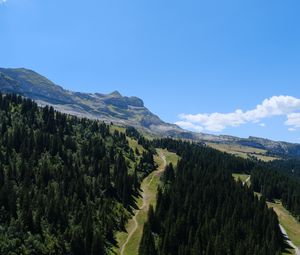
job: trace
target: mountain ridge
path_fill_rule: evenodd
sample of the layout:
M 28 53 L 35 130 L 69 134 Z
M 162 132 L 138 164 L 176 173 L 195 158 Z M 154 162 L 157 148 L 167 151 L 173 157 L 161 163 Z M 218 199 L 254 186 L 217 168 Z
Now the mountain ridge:
M 226 135 L 214 135 L 202 133 L 197 133 L 185 130 L 176 125 L 165 122 L 146 108 L 142 99 L 134 96 L 129 97 L 121 95 L 120 91 L 114 91 L 108 94 L 96 93 L 86 93 L 67 90 L 34 71 L 24 68 L 0 68 L 0 91 L 3 93 L 13 93 L 20 94 L 34 100 L 41 106 L 49 105 L 53 106 L 56 110 L 81 117 L 93 119 L 98 119 L 108 123 L 112 122 L 119 125 L 132 126 L 147 133 L 159 136 L 186 139 L 205 143 L 209 142 L 225 144 L 234 144 L 268 150 L 268 155 L 293 156 L 300 156 L 300 144 L 281 141 L 273 141 L 268 139 L 250 136 L 247 138 L 242 138 Z
M 133 97 L 122 96 L 117 90 L 109 94 L 73 92 L 69 90 L 64 90 L 61 86 L 57 85 L 45 77 L 31 70 L 23 68 L 12 69 L 6 68 L 0 68 L 0 88 L 3 93 L 17 93 L 34 100 L 41 106 L 50 105 L 56 109 L 63 112 L 83 117 L 94 119 L 100 119 L 109 122 L 113 122 L 117 124 L 135 126 L 151 133 L 160 134 L 160 130 L 172 130 L 181 131 L 181 129 L 176 125 L 163 122 L 158 116 L 152 113 L 144 106 L 144 102 L 140 98 L 132 96 Z

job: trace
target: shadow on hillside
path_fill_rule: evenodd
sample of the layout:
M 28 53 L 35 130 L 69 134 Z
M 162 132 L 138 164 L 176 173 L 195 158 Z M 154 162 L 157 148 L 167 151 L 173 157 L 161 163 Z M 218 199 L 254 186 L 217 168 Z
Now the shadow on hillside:
M 282 252 L 283 252 L 287 254 L 295 254 L 290 251 L 290 250 L 294 250 L 294 248 L 289 245 L 288 242 L 289 241 L 291 240 L 286 236 L 284 236 L 284 246 Z

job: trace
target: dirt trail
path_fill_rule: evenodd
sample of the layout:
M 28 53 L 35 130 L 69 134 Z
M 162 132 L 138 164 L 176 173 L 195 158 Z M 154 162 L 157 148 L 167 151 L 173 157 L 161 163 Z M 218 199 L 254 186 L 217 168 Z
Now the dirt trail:
M 130 241 L 132 237 L 137 230 L 139 226 L 138 224 L 137 217 L 141 211 L 145 209 L 148 211 L 150 205 L 149 194 L 149 187 L 156 176 L 158 176 L 164 171 L 167 164 L 166 157 L 163 152 L 159 152 L 159 156 L 162 160 L 162 164 L 158 167 L 158 169 L 152 173 L 151 179 L 147 183 L 147 178 L 145 179 L 146 183 L 142 186 L 142 193 L 143 203 L 140 209 L 135 212 L 135 214 L 132 219 L 134 223 L 134 227 L 133 228 L 129 233 L 125 243 L 122 246 L 120 251 L 120 255 L 124 255 L 124 252 L 126 247 Z
M 279 225 L 282 233 L 286 239 L 286 240 L 290 247 L 292 247 L 295 251 L 296 255 L 300 255 L 300 251 L 298 247 L 290 240 L 286 231 L 282 225 Z

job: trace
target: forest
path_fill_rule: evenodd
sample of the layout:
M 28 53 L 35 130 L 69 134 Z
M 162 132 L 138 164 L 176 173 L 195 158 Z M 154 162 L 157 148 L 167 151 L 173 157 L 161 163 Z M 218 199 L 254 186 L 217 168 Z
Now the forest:
M 79 118 L 57 112 L 51 107 L 40 108 L 33 101 L 14 95 L 0 95 L 0 230 L 0 254 L 72 254 L 77 255 L 108 254 L 111 247 L 115 245 L 114 232 L 124 230 L 124 225 L 130 216 L 131 208 L 136 206 L 134 196 L 138 196 L 140 183 L 143 177 L 155 168 L 153 158 L 154 150 L 148 146 L 140 151 L 136 148 L 130 148 L 128 140 L 129 136 L 101 122 Z M 135 137 L 129 129 L 128 135 Z M 142 140 L 141 136 L 137 137 Z
M 281 254 L 284 241 L 279 228 L 277 217 L 272 209 L 267 208 L 264 198 L 259 199 L 253 194 L 253 190 L 240 182 L 236 184 L 231 176 L 232 168 L 250 170 L 254 167 L 254 163 L 195 144 L 167 139 L 155 141 L 156 145 L 176 152 L 182 157 L 176 169 L 171 165 L 167 167 L 162 179 L 164 184 L 159 190 L 156 209 L 149 209 L 148 221 L 144 227 L 143 237 L 139 250 L 139 255 L 150 255 L 161 254 L 165 255 L 212 254 L 258 254 Z
M 299 168 L 299 164 L 297 160 L 288 160 L 286 161 L 276 161 L 268 163 L 263 163 L 259 164 L 252 170 L 251 175 L 251 180 L 254 191 L 261 193 L 267 200 L 272 201 L 275 199 L 281 200 L 284 207 L 290 211 L 294 216 L 294 217 L 300 221 L 300 187 Z
M 275 213 L 266 206 L 265 199 L 282 199 L 284 206 L 296 215 L 300 216 L 299 162 L 294 159 L 266 163 L 253 159 L 243 159 L 208 147 L 203 144 L 176 140 L 171 138 L 148 140 L 133 127 L 122 129 L 99 121 L 76 117 L 58 112 L 51 107 L 42 108 L 32 101 L 16 95 L 0 95 L 0 254 L 62 254 L 79 255 L 110 254 L 112 247 L 116 246 L 115 234 L 119 231 L 124 231 L 126 223 L 136 208 L 136 198 L 140 193 L 140 182 L 156 168 L 154 160 L 155 148 L 162 148 L 178 154 L 181 159 L 176 167 L 171 164 L 167 166 L 161 179 L 162 183 L 159 188 L 156 208 L 150 207 L 148 217 L 139 251 L 139 255 L 238 254 L 280 254 L 284 243 Z M 251 173 L 252 187 L 235 182 L 232 177 L 233 172 Z M 259 199 L 253 195 L 254 191 L 261 192 L 263 196 Z

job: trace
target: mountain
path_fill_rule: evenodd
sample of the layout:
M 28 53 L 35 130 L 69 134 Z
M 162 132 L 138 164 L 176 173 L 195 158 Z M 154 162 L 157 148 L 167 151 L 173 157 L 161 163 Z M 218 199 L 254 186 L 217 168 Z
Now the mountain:
M 0 68 L 0 91 L 4 93 L 16 93 L 32 99 L 42 106 L 49 105 L 53 106 L 56 110 L 81 117 L 93 119 L 99 119 L 108 123 L 112 122 L 116 124 L 127 126 L 132 126 L 147 133 L 160 136 L 165 136 L 203 142 L 208 143 L 236 145 L 266 150 L 266 155 L 287 156 L 300 156 L 300 144 L 295 144 L 284 142 L 273 141 L 266 139 L 254 137 L 242 138 L 220 135 L 220 136 L 201 133 L 197 133 L 184 130 L 176 125 L 165 122 L 145 107 L 143 100 L 137 97 L 130 97 L 122 96 L 117 90 L 109 94 L 75 92 L 64 89 L 43 76 L 31 70 L 20 68 L 15 69 L 9 68 Z
M 248 149 L 246 148 L 251 148 L 258 149 L 260 155 L 262 151 L 266 151 L 262 153 L 267 156 L 284 157 L 300 157 L 300 144 L 296 143 L 291 143 L 283 141 L 275 141 L 268 139 L 257 137 L 251 136 L 247 138 L 241 138 L 232 136 L 224 135 L 218 135 L 200 134 L 196 137 L 203 142 L 208 143 L 222 144 L 230 146 L 235 145 L 241 148 L 243 153 L 246 147 L 245 154 L 251 154 L 253 153 L 247 153 Z M 252 156 L 256 156 L 255 154 L 254 152 Z
M 159 117 L 152 113 L 144 106 L 144 102 L 140 99 L 136 97 L 128 97 L 122 96 L 117 90 L 107 95 L 98 93 L 84 93 L 69 91 L 55 84 L 46 78 L 35 72 L 24 68 L 16 69 L 8 69 L 0 68 L 0 88 L 3 93 L 17 93 L 34 100 L 41 106 L 47 105 L 51 105 L 59 111 L 82 117 L 93 119 L 100 119 L 106 122 L 113 122 L 117 124 L 132 126 L 154 134 L 165 134 L 169 132 L 185 132 L 176 125 L 163 122 Z

